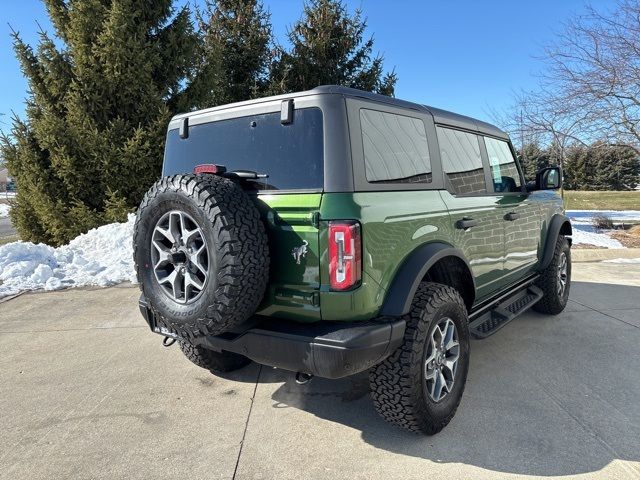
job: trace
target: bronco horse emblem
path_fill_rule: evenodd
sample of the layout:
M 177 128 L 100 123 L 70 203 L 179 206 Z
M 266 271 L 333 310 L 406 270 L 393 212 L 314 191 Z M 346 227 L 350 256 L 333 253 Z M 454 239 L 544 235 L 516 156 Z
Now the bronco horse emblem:
M 308 250 L 307 251 L 308 242 L 304 239 L 302 245 L 298 247 L 294 247 L 292 250 L 292 255 L 298 265 L 300 264 L 300 262 L 301 258 L 305 258 Z

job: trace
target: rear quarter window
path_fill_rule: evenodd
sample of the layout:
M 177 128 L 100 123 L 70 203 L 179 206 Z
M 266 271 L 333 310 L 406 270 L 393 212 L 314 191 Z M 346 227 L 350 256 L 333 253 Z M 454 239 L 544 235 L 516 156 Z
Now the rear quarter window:
M 371 183 L 430 183 L 432 179 L 432 170 L 424 121 L 413 117 L 367 109 L 360 109 L 360 118 L 365 165 L 365 173 L 367 181 Z
M 292 123 L 283 125 L 280 121 L 280 112 L 234 118 L 190 126 L 188 138 L 181 139 L 177 128 L 170 130 L 167 135 L 163 171 L 163 175 L 191 173 L 197 164 L 215 164 L 224 165 L 228 171 L 239 170 L 250 170 L 263 174 L 267 174 L 269 178 L 252 181 L 251 185 L 254 190 L 321 190 L 323 186 L 323 114 L 318 107 L 294 110 L 294 118 Z

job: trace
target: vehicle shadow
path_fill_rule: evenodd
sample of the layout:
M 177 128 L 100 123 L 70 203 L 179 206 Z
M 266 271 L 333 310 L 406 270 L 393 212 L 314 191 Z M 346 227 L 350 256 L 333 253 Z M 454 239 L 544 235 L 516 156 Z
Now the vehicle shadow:
M 640 370 L 640 329 L 624 319 L 640 312 L 640 287 L 573 282 L 572 299 L 565 312 L 557 316 L 547 316 L 532 312 L 525 314 L 488 339 L 471 343 L 471 365 L 466 390 L 458 412 L 448 427 L 438 435 L 430 437 L 413 434 L 387 424 L 377 415 L 369 398 L 368 378 L 366 373 L 335 381 L 316 378 L 302 386 L 296 384 L 291 373 L 263 367 L 259 382 L 269 383 L 284 382 L 272 394 L 273 408 L 298 408 L 328 421 L 340 423 L 359 430 L 364 441 L 373 446 L 398 454 L 422 458 L 441 463 L 463 463 L 494 471 L 530 475 L 572 475 L 600 470 L 614 460 L 640 461 L 640 383 L 638 377 Z M 624 299 L 624 310 L 615 310 L 607 304 L 617 298 Z M 597 302 L 601 297 L 604 307 L 598 309 Z

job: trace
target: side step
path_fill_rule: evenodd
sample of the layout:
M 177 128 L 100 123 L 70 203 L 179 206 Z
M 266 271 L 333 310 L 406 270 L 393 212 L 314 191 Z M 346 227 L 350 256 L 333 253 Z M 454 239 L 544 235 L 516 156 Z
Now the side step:
M 491 310 L 471 321 L 469 325 L 470 333 L 474 338 L 482 339 L 491 335 L 497 331 L 519 315 L 527 310 L 542 298 L 543 294 L 542 290 L 533 285 L 531 285 L 504 299 Z

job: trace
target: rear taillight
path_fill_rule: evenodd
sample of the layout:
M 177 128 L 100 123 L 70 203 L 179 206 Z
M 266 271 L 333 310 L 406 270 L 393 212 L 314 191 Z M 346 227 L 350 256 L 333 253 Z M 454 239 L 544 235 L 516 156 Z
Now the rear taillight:
M 361 258 L 361 237 L 360 226 L 357 222 L 351 221 L 334 221 L 329 223 L 329 264 L 330 286 L 332 290 L 346 290 L 355 286 L 360 282 L 362 269 Z

